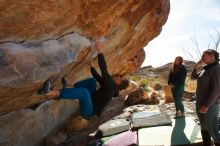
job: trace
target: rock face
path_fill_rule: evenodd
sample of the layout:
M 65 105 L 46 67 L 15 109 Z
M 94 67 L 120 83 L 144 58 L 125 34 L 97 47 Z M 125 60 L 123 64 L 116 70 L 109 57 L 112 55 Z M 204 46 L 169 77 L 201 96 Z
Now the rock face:
M 77 112 L 78 103 L 71 101 L 64 103 L 57 101 L 53 104 L 44 103 L 34 111 L 27 108 L 38 103 L 48 98 L 45 96 L 40 96 L 35 93 L 41 86 L 44 80 L 50 78 L 53 89 L 60 89 L 61 85 L 60 79 L 64 75 L 69 82 L 72 83 L 90 76 L 90 72 L 89 67 L 92 61 L 97 68 L 97 52 L 94 46 L 94 39 L 100 39 L 103 45 L 103 52 L 107 62 L 109 73 L 120 73 L 125 74 L 135 72 L 141 65 L 145 58 L 145 54 L 143 49 L 151 40 L 159 35 L 168 17 L 169 11 L 169 0 L 130 0 L 126 1 L 122 0 L 45 0 L 32 1 L 22 0 L 17 1 L 11 0 L 0 0 L 0 85 L 0 126 L 1 130 L 0 135 L 0 145 L 38 145 L 50 132 L 55 127 L 62 123 L 73 113 Z
M 97 60 L 97 52 L 94 47 L 94 38 L 102 39 L 103 43 L 103 48 L 110 73 L 129 73 L 133 72 L 140 67 L 145 57 L 143 47 L 160 33 L 169 13 L 169 0 L 142 0 L 138 1 L 134 0 L 125 1 L 121 0 L 98 0 L 94 1 L 90 0 L 69 0 L 57 1 L 53 0 L 43 1 L 30 1 L 22 0 L 18 1 L 6 0 L 1 0 L 0 11 L 0 82 L 0 104 L 1 102 L 0 114 L 6 113 L 10 111 L 28 106 L 38 102 L 42 97 L 36 97 L 35 92 L 45 79 L 51 78 L 54 89 L 60 89 L 60 77 L 65 75 L 68 81 L 73 82 L 84 78 L 90 76 L 89 65 L 92 60 Z
M 42 145 L 43 141 L 46 137 L 53 129 L 61 124 L 69 118 L 71 114 L 75 113 L 78 111 L 79 107 L 76 101 L 70 101 L 64 100 L 60 101 L 50 100 L 42 104 L 37 108 L 33 110 L 31 109 L 23 109 L 14 111 L 10 113 L 4 115 L 0 117 L 0 145 L 3 146 L 29 146 Z
M 131 0 L 127 1 L 121 0 L 67 0 L 57 1 L 53 0 L 41 1 L 30 1 L 22 0 L 18 1 L 6 0 L 1 0 L 0 11 L 0 99 L 0 114 L 2 114 L 37 103 L 44 97 L 38 97 L 35 93 L 45 79 L 51 78 L 53 89 L 58 89 L 61 87 L 60 80 L 61 76 L 66 76 L 67 81 L 74 82 L 84 78 L 90 76 L 89 65 L 93 59 L 97 67 L 97 52 L 94 46 L 94 39 L 99 39 L 103 41 L 103 48 L 108 67 L 110 73 L 129 73 L 133 72 L 140 67 L 145 57 L 143 47 L 160 33 L 168 17 L 169 11 L 169 0 Z
M 139 88 L 134 91 L 128 94 L 128 96 L 125 101 L 124 104 L 126 107 L 138 104 L 147 104 L 146 100 L 148 97 L 147 91 L 146 93 L 142 88 Z

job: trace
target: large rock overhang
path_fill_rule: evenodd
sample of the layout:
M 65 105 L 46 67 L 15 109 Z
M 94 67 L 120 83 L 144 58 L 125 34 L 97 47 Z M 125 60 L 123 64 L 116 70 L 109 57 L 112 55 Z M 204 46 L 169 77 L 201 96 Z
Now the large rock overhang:
M 36 91 L 42 84 L 44 80 L 50 78 L 54 89 L 58 89 L 61 87 L 60 78 L 64 75 L 69 82 L 74 82 L 90 76 L 89 65 L 94 60 L 97 67 L 97 52 L 94 46 L 94 39 L 99 39 L 104 42 L 103 48 L 108 67 L 109 73 L 121 73 L 125 74 L 134 72 L 140 67 L 146 57 L 143 49 L 149 42 L 160 34 L 162 27 L 167 20 L 170 8 L 169 0 L 94 0 L 68 0 L 56 1 L 52 0 L 42 1 L 31 1 L 21 0 L 17 1 L 7 0 L 2 0 L 0 7 L 0 88 L 0 115 L 11 111 L 29 106 L 39 102 L 46 97 L 36 95 Z

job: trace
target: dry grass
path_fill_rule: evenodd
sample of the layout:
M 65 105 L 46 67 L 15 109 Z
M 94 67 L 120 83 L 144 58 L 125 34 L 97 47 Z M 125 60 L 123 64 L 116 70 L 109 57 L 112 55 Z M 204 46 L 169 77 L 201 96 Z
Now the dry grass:
M 141 77 L 137 75 L 133 75 L 129 76 L 129 79 L 134 81 L 141 87 L 145 88 L 149 87 L 153 87 L 157 84 L 161 85 L 163 87 L 167 85 L 168 83 L 168 73 L 166 72 L 161 74 L 159 75 L 161 76 L 155 77 Z M 185 91 L 191 92 L 195 92 L 196 88 L 196 81 L 190 79 L 190 75 L 188 75 L 185 82 Z
M 185 83 L 185 90 L 189 92 L 195 92 L 196 90 L 196 81 L 195 80 L 191 80 L 188 76 Z

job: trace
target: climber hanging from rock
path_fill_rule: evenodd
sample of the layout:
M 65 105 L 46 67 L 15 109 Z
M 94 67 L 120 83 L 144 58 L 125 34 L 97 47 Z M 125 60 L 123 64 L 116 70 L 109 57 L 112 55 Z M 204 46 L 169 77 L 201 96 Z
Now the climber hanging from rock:
M 128 79 L 124 78 L 121 74 L 117 74 L 111 75 L 109 74 L 104 56 L 102 52 L 102 49 L 101 44 L 99 40 L 95 40 L 95 47 L 98 51 L 98 64 L 101 72 L 101 76 L 92 65 L 90 68 L 93 77 L 88 79 L 82 80 L 74 84 L 73 87 L 67 87 L 68 84 L 64 77 L 61 79 L 63 86 L 63 88 L 58 91 L 52 90 L 51 89 L 50 84 L 50 80 L 46 80 L 44 83 L 42 88 L 38 90 L 38 94 L 44 94 L 52 98 L 67 99 L 78 99 L 80 104 L 80 112 L 84 118 L 89 118 L 95 115 L 99 117 L 103 111 L 105 107 L 110 101 L 114 95 L 116 95 L 119 91 L 124 89 L 128 87 L 129 83 Z M 97 90 L 97 81 L 100 85 L 100 86 Z

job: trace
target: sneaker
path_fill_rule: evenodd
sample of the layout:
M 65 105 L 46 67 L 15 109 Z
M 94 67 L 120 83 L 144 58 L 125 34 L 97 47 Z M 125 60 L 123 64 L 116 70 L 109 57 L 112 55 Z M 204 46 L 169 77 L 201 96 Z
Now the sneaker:
M 63 88 L 64 88 L 68 86 L 68 84 L 65 78 L 63 77 L 61 78 L 61 82 L 63 86 Z
M 175 115 L 174 119 L 179 118 L 184 118 L 185 117 L 185 113 L 179 113 Z
M 175 118 L 180 118 L 181 116 L 181 112 L 176 112 L 175 117 L 173 118 L 177 119 Z
M 51 88 L 50 80 L 49 79 L 47 80 L 43 83 L 43 87 L 38 90 L 37 93 L 40 95 L 42 95 L 50 92 Z
M 185 113 L 181 113 L 181 117 L 185 117 Z

